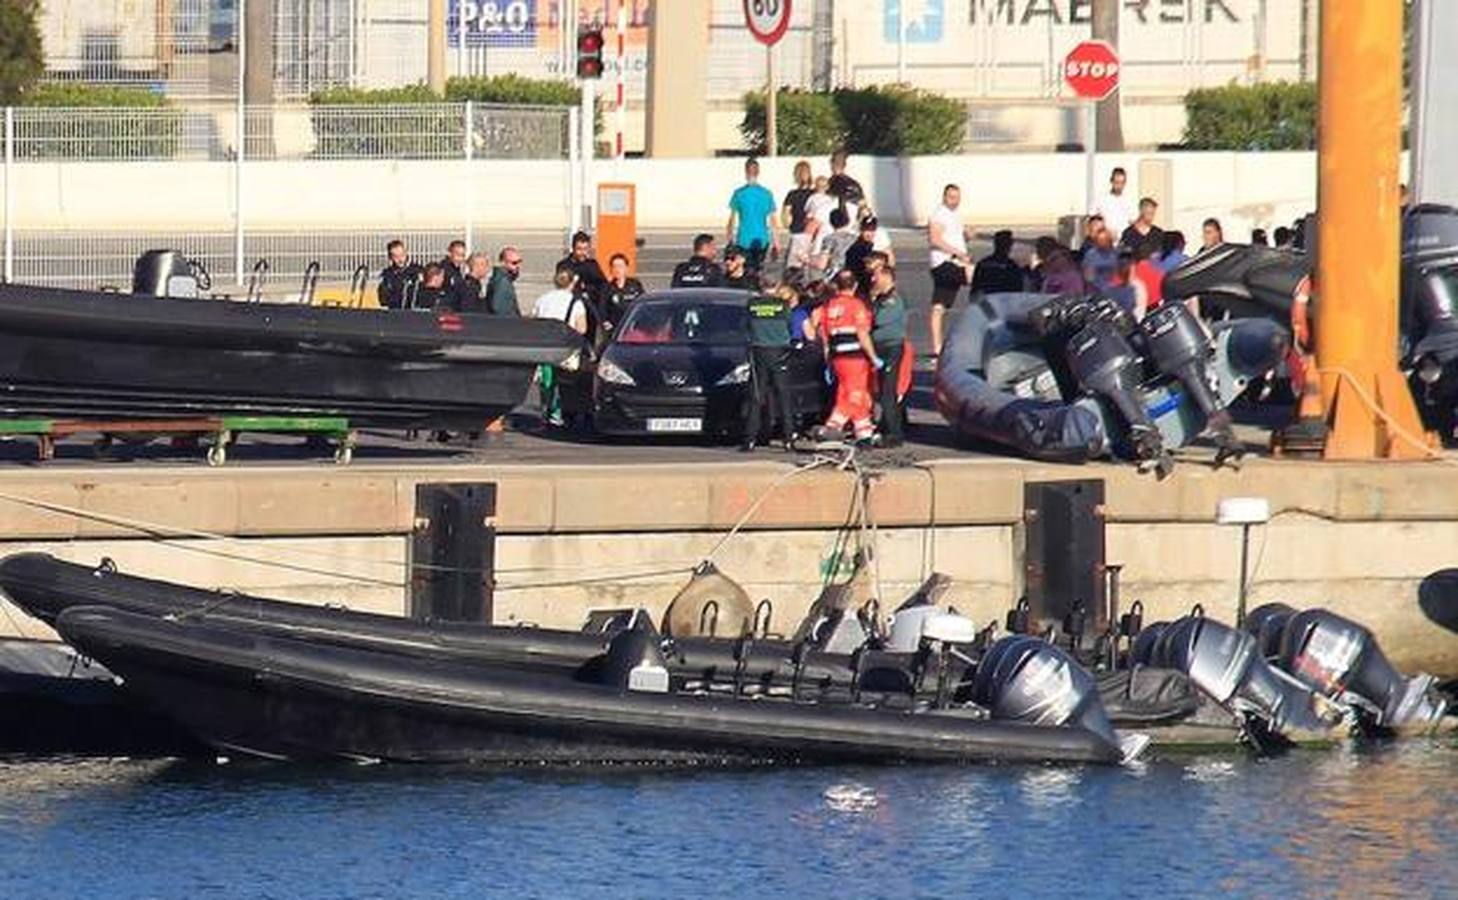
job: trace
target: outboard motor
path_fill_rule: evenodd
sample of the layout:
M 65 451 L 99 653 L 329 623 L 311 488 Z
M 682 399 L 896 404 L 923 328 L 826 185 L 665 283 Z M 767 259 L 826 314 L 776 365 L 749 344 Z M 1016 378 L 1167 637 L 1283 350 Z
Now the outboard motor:
M 1262 658 L 1254 636 L 1202 616 L 1187 616 L 1169 624 L 1148 649 L 1152 656 L 1145 663 L 1184 672 L 1196 686 L 1220 705 L 1265 720 L 1273 731 L 1288 736 L 1293 732 L 1324 734 L 1339 724 L 1340 716 L 1334 711 L 1318 710 L 1316 696 L 1305 687 L 1271 666 Z
M 197 265 L 175 250 L 149 250 L 140 255 L 133 266 L 132 294 L 162 297 L 197 297 L 210 286 L 202 283 L 201 273 Z
M 627 691 L 658 693 L 667 693 L 670 685 L 667 663 L 661 647 L 661 639 L 648 616 L 636 610 L 629 626 L 615 635 L 609 644 L 597 674 L 601 684 Z
M 1143 371 L 1140 358 L 1128 341 L 1112 322 L 1096 319 L 1074 335 L 1067 345 L 1067 359 L 1071 372 L 1085 388 L 1112 405 L 1128 426 L 1134 457 L 1144 461 L 1163 461 L 1166 453 L 1159 431 L 1145 407 L 1141 384 Z
M 1246 631 L 1255 637 L 1259 651 L 1267 661 L 1278 662 L 1285 628 L 1297 610 L 1283 603 L 1269 603 L 1256 607 L 1248 612 L 1243 626 Z
M 1221 457 L 1242 454 L 1243 448 L 1233 433 L 1231 416 L 1212 388 L 1209 366 L 1211 351 L 1209 340 L 1199 323 L 1182 302 L 1171 302 L 1162 305 L 1147 315 L 1141 324 L 1146 336 L 1150 357 L 1159 372 L 1177 379 L 1184 387 L 1204 418 L 1206 431 L 1215 439 Z
M 1370 715 L 1378 727 L 1399 730 L 1427 730 L 1444 715 L 1446 704 L 1433 695 L 1434 678 L 1427 674 L 1405 679 L 1388 661 L 1368 629 L 1343 617 L 1322 609 L 1311 609 L 1294 614 L 1285 627 L 1280 656 L 1280 665 L 1301 683 L 1330 698 L 1353 701 Z
M 1098 736 L 1120 751 L 1125 761 L 1137 758 L 1149 741 L 1145 735 L 1120 736 L 1112 726 L 1092 676 L 1063 650 L 1036 637 L 1010 636 L 996 641 L 982 658 L 972 684 L 972 701 L 988 709 L 994 720 L 1014 721 L 1046 727 L 1080 727 Z

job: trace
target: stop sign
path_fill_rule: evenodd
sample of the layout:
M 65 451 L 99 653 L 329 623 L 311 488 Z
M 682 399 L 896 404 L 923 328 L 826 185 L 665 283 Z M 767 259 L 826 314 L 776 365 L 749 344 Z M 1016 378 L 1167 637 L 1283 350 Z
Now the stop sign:
M 1099 40 L 1089 40 L 1078 44 L 1064 60 L 1064 78 L 1071 89 L 1081 98 L 1098 101 L 1105 99 L 1118 88 L 1120 65 L 1118 55 L 1109 43 Z

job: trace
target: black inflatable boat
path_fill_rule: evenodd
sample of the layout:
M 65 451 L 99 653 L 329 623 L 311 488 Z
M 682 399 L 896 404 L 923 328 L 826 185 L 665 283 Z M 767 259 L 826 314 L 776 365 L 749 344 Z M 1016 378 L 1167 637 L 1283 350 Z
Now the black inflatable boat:
M 596 679 L 562 678 L 254 635 L 218 626 L 163 619 L 101 607 L 75 607 L 59 616 L 56 627 L 66 641 L 118 673 L 128 688 L 217 748 L 271 758 L 520 763 L 759 763 L 938 761 L 946 762 L 1019 761 L 1119 762 L 1126 752 L 1110 731 L 1074 725 L 1050 727 L 989 719 L 978 707 L 898 708 L 674 691 L 657 657 L 652 630 L 625 629 L 614 638 Z
M 614 633 L 623 626 L 622 620 L 605 619 L 589 630 L 573 631 L 406 619 L 401 617 L 287 602 L 240 594 L 203 590 L 169 582 L 121 574 L 108 562 L 94 568 L 65 562 L 43 553 L 19 553 L 0 560 L 0 589 L 26 612 L 51 626 L 69 608 L 100 604 L 133 613 L 186 620 L 254 634 L 437 661 L 448 661 L 570 676 L 605 653 Z M 677 686 L 735 685 L 751 692 L 794 685 L 804 693 L 845 695 L 853 687 L 906 690 L 907 670 L 914 654 L 869 651 L 858 654 L 824 651 L 811 645 L 776 639 L 736 640 L 688 637 L 675 639 L 665 662 Z
M 353 426 L 473 428 L 512 409 L 524 399 L 536 364 L 564 364 L 579 350 L 580 340 L 562 323 L 527 318 L 334 308 L 307 305 L 85 291 L 0 284 L 0 415 L 68 419 L 173 419 L 223 415 L 344 416 Z

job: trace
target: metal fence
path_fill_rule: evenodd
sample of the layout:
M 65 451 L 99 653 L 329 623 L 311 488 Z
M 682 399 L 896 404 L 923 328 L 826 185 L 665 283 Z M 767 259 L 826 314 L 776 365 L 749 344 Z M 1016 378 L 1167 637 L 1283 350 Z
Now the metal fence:
M 298 105 L 250 106 L 244 111 L 245 159 L 566 159 L 571 149 L 568 108 L 464 103 L 310 106 Z M 18 108 L 13 111 L 13 158 L 20 161 L 235 160 L 239 119 L 237 106 L 196 104 L 185 107 L 72 109 L 68 108 Z
M 422 160 L 479 162 L 510 159 L 563 161 L 560 193 L 561 232 L 576 226 L 583 199 L 573 193 L 581 179 L 576 173 L 576 109 L 443 103 L 393 106 L 273 106 L 240 108 L 223 105 L 126 109 L 2 108 L 0 154 L 3 159 L 3 275 L 7 280 L 72 287 L 126 286 L 135 257 L 145 250 L 172 246 L 199 260 L 221 285 L 235 283 L 260 259 L 268 259 L 274 284 L 293 284 L 311 262 L 319 262 L 324 280 L 347 279 L 359 263 L 379 264 L 386 241 L 399 236 L 427 258 L 443 254 L 446 242 L 459 237 L 479 248 L 488 245 L 468 203 L 451 227 L 402 228 L 387 214 L 342 228 L 284 231 L 248 222 L 248 173 L 283 161 Z M 95 178 L 126 177 L 124 169 L 96 167 L 97 176 L 87 176 L 94 163 L 209 162 L 221 164 L 209 169 L 179 170 L 176 196 L 158 196 L 160 204 L 174 204 L 194 226 L 172 230 L 73 230 L 27 219 L 38 179 L 90 185 L 89 190 L 106 190 Z M 451 178 L 487 177 L 468 169 L 453 171 Z M 562 233 L 541 236 L 554 249 Z M 183 171 L 201 174 L 202 181 L 189 184 Z M 61 169 L 36 169 L 36 163 L 62 163 Z M 559 198 L 545 196 L 542 201 L 554 209 Z M 240 129 L 244 154 L 238 155 Z

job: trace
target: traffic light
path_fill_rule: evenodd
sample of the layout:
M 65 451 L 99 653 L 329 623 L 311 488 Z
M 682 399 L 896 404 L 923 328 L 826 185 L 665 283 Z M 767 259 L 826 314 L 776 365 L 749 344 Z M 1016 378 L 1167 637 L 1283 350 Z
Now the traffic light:
M 594 27 L 579 30 L 577 41 L 577 54 L 576 73 L 578 79 L 599 79 L 603 76 L 604 66 L 604 50 L 605 44 L 602 29 Z

